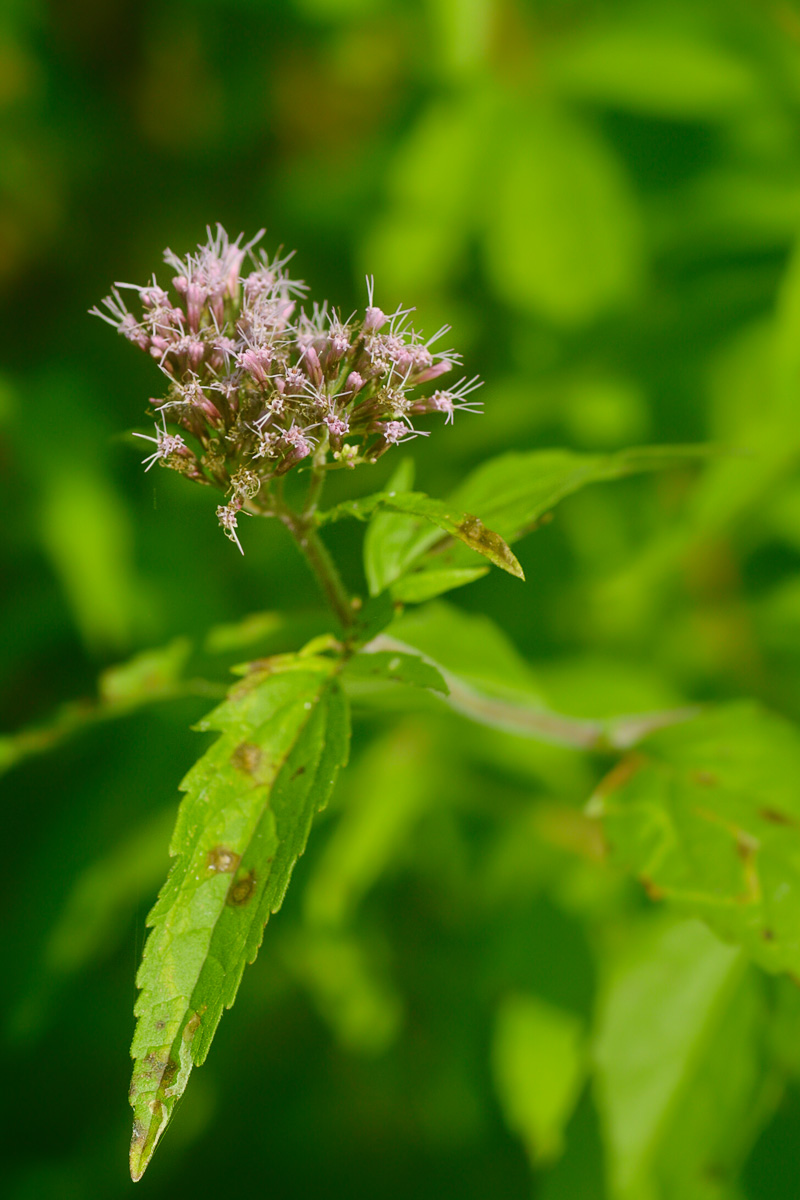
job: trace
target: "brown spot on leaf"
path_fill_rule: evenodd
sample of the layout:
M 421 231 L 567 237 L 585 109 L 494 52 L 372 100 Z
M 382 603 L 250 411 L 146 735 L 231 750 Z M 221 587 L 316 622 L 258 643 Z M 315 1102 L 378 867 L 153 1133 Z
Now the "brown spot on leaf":
M 745 886 L 744 894 L 736 897 L 737 902 L 745 904 L 757 903 L 761 898 L 761 887 L 755 860 L 760 843 L 745 831 L 738 829 L 735 838 L 736 851 L 743 864 L 743 874 Z
M 647 877 L 641 877 L 640 880 L 649 898 L 654 901 L 659 901 L 663 899 L 665 894 L 661 888 Z
M 462 540 L 519 578 L 524 578 L 522 570 L 516 558 L 505 541 L 495 532 L 487 528 L 479 518 L 468 513 L 465 518 L 456 528 L 457 535 Z
M 294 772 L 291 777 L 292 781 L 304 774 L 306 769 L 304 765 L 300 765 Z
M 163 1019 L 160 1019 L 155 1022 L 155 1027 L 158 1031 L 162 1031 L 165 1027 L 166 1023 Z
M 242 742 L 236 747 L 231 756 L 231 762 L 233 766 L 247 774 L 253 774 L 259 765 L 262 755 L 261 748 L 252 743 L 246 742 Z
M 143 1064 L 151 1078 L 158 1080 L 160 1084 L 168 1086 L 178 1071 L 178 1064 L 169 1057 L 162 1057 L 154 1052 L 150 1052 L 144 1057 Z
M 770 929 L 764 928 L 761 935 L 764 941 L 770 942 L 774 940 L 775 936 L 774 932 Z
M 252 898 L 256 889 L 256 877 L 255 872 L 251 870 L 248 875 L 238 880 L 233 882 L 227 896 L 227 904 L 234 906 L 245 906 Z
M 742 861 L 746 863 L 750 862 L 759 848 L 760 844 L 757 840 L 743 830 L 737 830 L 736 837 L 736 846 L 737 852 Z
M 797 828 L 799 823 L 791 817 L 773 808 L 766 807 L 759 810 L 759 816 L 764 820 L 771 823 L 779 825 Z
M 206 1009 L 205 1004 L 201 1009 L 193 1013 L 184 1027 L 182 1037 L 185 1042 L 190 1042 L 194 1036 L 201 1023 L 201 1018 Z
M 207 861 L 207 869 L 215 873 L 227 873 L 234 874 L 238 868 L 241 856 L 225 846 L 217 845 L 208 852 Z
M 713 787 L 718 785 L 719 781 L 717 776 L 712 772 L 703 769 L 699 769 L 692 772 L 691 777 L 693 781 L 701 786 L 708 787 Z

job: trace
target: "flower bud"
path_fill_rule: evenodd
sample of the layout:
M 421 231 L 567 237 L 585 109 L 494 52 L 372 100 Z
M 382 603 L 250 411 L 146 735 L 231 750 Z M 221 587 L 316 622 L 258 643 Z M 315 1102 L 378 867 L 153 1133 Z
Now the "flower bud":
M 368 306 L 365 311 L 365 316 L 362 325 L 362 333 L 365 334 L 373 333 L 382 328 L 388 319 L 381 309 L 373 306 Z

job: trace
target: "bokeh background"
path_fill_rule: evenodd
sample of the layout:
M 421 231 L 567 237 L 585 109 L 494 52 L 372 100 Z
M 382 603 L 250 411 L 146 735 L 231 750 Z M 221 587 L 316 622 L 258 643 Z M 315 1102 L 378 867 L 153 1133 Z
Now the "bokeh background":
M 312 580 L 280 529 L 246 523 L 244 559 L 218 531 L 210 496 L 169 472 L 143 473 L 131 428 L 142 430 L 156 369 L 88 312 L 115 280 L 146 281 L 166 246 L 185 254 L 214 222 L 297 250 L 295 272 L 346 314 L 363 302 L 369 272 L 381 307 L 415 303 L 424 330 L 449 322 L 469 372 L 483 375 L 485 410 L 414 444 L 419 486 L 441 496 L 486 455 L 558 444 L 592 452 L 642 443 L 710 440 L 751 454 L 587 490 L 562 505 L 555 520 L 519 545 L 527 585 L 496 572 L 450 598 L 489 663 L 509 664 L 564 712 L 597 716 L 749 694 L 800 719 L 800 256 L 800 6 L 793 0 L 55 0 L 5 0 L 0 10 L 0 438 L 3 543 L 1 725 L 7 732 L 44 721 L 64 702 L 94 694 L 97 672 L 139 650 L 271 610 L 293 619 L 249 626 L 261 652 L 296 644 L 296 627 L 322 620 Z M 581 1083 L 573 1117 L 549 1147 L 520 1136 L 504 1048 L 526 1003 L 551 1005 L 590 1047 L 605 973 L 633 932 L 661 917 L 635 887 L 609 870 L 579 812 L 607 763 L 471 726 L 436 707 L 358 719 L 352 767 L 297 870 L 289 897 L 140 1189 L 154 1197 L 201 1195 L 485 1197 L 614 1200 L 613 1171 L 597 1089 Z M 3 1193 L 17 1200 L 77 1200 L 126 1194 L 128 1045 L 145 916 L 164 873 L 178 781 L 205 744 L 189 727 L 209 706 L 195 697 L 93 728 L 11 769 L 3 780 Z M 737 1048 L 765 1089 L 732 1114 L 723 1054 L 706 1083 L 700 1156 L 666 1128 L 658 1152 L 674 1173 L 630 1200 L 795 1197 L 800 1123 L 796 1022 L 770 1042 L 771 984 L 760 982 L 760 1021 Z M 352 585 L 359 585 L 361 529 L 339 526 L 329 536 Z M 383 484 L 390 456 L 367 479 L 342 472 L 331 483 L 334 499 Z M 238 652 L 235 635 L 217 637 L 219 679 Z M 477 615 L 488 612 L 517 649 L 495 642 Z

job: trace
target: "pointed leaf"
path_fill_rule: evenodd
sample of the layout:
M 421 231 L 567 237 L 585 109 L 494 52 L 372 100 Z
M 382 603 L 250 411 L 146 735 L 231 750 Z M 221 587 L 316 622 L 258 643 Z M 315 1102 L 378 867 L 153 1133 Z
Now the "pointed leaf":
M 148 921 L 152 927 L 137 980 L 141 991 L 135 1010 L 138 1020 L 132 1048 L 135 1064 L 130 1098 L 135 1114 L 130 1173 L 140 1179 L 187 1083 L 193 1065 L 204 1061 L 224 1007 L 232 1006 L 245 965 L 255 959 L 269 915 L 279 909 L 296 860 L 304 849 L 313 816 L 327 801 L 338 770 L 346 758 L 349 739 L 348 707 L 338 682 L 336 661 L 310 655 L 259 661 L 200 726 L 222 734 L 188 773 L 180 786 L 187 793 L 180 807 L 170 850 L 177 858 Z
M 563 1153 L 565 1129 L 579 1096 L 586 1074 L 584 1036 L 581 1020 L 573 1014 L 547 1004 L 535 996 L 518 994 L 505 997 L 497 1013 L 492 1046 L 492 1066 L 495 1086 L 509 1127 L 520 1136 L 532 1163 L 538 1165 L 554 1161 Z
M 382 492 L 354 501 L 344 502 L 320 516 L 321 524 L 350 516 L 366 520 L 376 509 L 385 508 L 422 518 L 463 543 L 512 575 L 524 579 L 522 568 L 504 540 L 492 530 L 486 527 L 480 518 L 453 505 L 416 492 Z
M 507 544 L 515 541 L 544 522 L 557 502 L 588 485 L 704 459 L 720 452 L 714 447 L 701 445 L 679 446 L 648 446 L 607 454 L 583 454 L 561 449 L 506 454 L 486 461 L 466 478 L 448 500 L 455 510 L 478 513 Z M 418 519 L 407 517 L 404 534 L 399 527 L 393 531 L 394 553 L 387 560 L 381 579 L 383 586 L 391 585 L 394 598 L 410 603 L 426 599 L 469 581 L 464 575 L 473 561 L 457 543 L 430 549 L 440 539 Z

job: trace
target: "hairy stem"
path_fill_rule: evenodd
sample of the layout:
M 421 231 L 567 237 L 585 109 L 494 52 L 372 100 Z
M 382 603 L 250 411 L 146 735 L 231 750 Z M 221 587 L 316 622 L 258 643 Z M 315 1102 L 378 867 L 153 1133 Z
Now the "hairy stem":
M 354 611 L 348 594 L 335 563 L 323 543 L 311 519 L 304 514 L 302 516 L 284 507 L 278 515 L 293 537 L 313 572 L 329 604 L 346 633 L 353 624 Z

